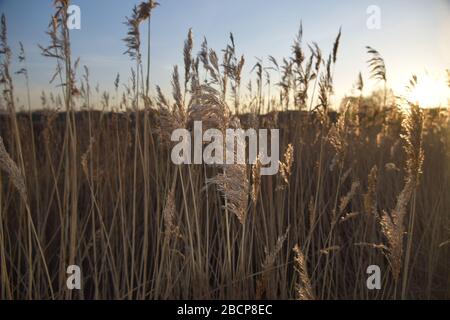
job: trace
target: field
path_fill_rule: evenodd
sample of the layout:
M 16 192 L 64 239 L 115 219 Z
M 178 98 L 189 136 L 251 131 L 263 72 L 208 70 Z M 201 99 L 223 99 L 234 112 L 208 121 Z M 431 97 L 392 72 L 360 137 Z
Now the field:
M 0 299 L 403 299 L 450 299 L 450 116 L 448 108 L 425 109 L 410 101 L 392 98 L 383 57 L 374 49 L 367 47 L 371 71 L 384 85 L 384 89 L 372 95 L 363 95 L 364 83 L 358 80 L 358 95 L 345 99 L 338 111 L 331 108 L 334 66 L 339 60 L 340 30 L 329 55 L 313 45 L 305 48 L 300 31 L 292 48 L 292 55 L 279 62 L 271 57 L 271 71 L 280 76 L 272 80 L 260 61 L 255 65 L 251 85 L 241 84 L 243 59 L 237 52 L 232 34 L 227 47 L 221 51 L 212 50 L 205 41 L 197 48 L 189 30 L 183 51 L 184 65 L 173 70 L 171 96 L 158 88 L 155 95 L 150 95 L 152 83 L 148 62 L 150 55 L 150 39 L 141 39 L 140 30 L 149 24 L 157 4 L 151 1 L 136 7 L 128 20 L 127 53 L 136 65 L 123 93 L 117 77 L 115 92 L 96 93 L 89 81 L 89 69 L 80 67 L 71 53 L 70 33 L 67 27 L 69 1 L 56 0 L 54 18 L 49 27 L 49 44 L 41 46 L 42 54 L 57 66 L 54 81 L 60 85 L 60 94 L 43 94 L 41 110 L 18 111 L 11 66 L 12 53 L 8 43 L 6 17 L 2 18 L 0 45 L 2 97 L 0 123 Z M 209 128 L 280 129 L 280 172 L 272 176 L 260 175 L 261 164 L 199 165 L 174 165 L 171 160 L 171 133 L 178 128 L 192 129 L 193 121 L 201 121 Z M 68 265 L 78 265 L 82 271 L 82 290 L 67 290 Z M 372 265 L 380 266 L 381 273 L 380 289 L 369 290 L 367 268 Z M 103 96 L 101 105 L 91 103 L 95 94 Z M 19 75 L 28 82 L 28 74 L 25 66 Z M 26 55 L 23 49 L 20 55 L 26 66 Z M 411 88 L 418 79 L 412 76 Z

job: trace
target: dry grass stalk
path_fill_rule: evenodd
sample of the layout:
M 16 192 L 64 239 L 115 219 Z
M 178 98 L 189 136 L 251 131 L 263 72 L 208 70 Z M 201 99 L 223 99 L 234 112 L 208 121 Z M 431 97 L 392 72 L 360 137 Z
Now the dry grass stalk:
M 371 78 L 384 82 L 384 91 L 383 106 L 386 106 L 387 92 L 387 85 L 386 66 L 383 58 L 380 53 L 376 50 L 369 46 L 366 47 L 368 53 L 371 57 L 367 62 L 369 66 L 371 74 Z
M 138 7 L 138 15 L 139 19 L 143 21 L 149 19 L 151 16 L 152 11 L 158 6 L 159 6 L 159 3 L 153 0 L 149 0 L 146 2 L 141 2 Z
M 403 237 L 405 233 L 404 226 L 404 217 L 407 212 L 400 212 L 398 213 L 394 210 L 392 213 L 392 217 L 383 209 L 382 216 L 380 222 L 381 227 L 382 231 L 388 242 L 388 257 L 394 279 L 398 281 L 401 270 L 401 267 L 403 259 Z
M 256 159 L 256 163 L 252 166 L 252 186 L 251 197 L 254 205 L 255 204 L 256 205 L 258 198 L 260 189 L 261 181 L 261 173 L 260 175 L 262 165 L 260 160 L 260 156 L 258 155 Z
M 339 214 L 341 214 L 343 213 L 345 209 L 356 194 L 357 189 L 359 188 L 360 184 L 358 181 L 354 181 L 351 186 L 351 188 L 350 190 L 345 196 L 341 197 L 339 207 Z
M 222 172 L 208 181 L 216 184 L 219 191 L 224 195 L 225 201 L 225 208 L 236 215 L 241 224 L 244 224 L 246 219 L 249 193 L 249 181 L 247 173 L 247 166 L 243 164 L 237 164 L 237 149 L 232 150 L 235 164 L 227 164 L 221 165 Z M 202 121 L 203 131 L 211 128 L 220 129 L 223 133 L 228 128 L 232 128 L 237 129 L 241 127 L 238 117 L 231 117 L 231 113 L 227 104 L 221 97 L 218 91 L 207 85 L 202 85 L 194 98 L 197 104 L 193 105 L 189 108 L 189 123 L 196 121 Z M 238 139 L 238 144 L 243 142 Z
M 337 223 L 339 218 L 345 211 L 350 202 L 356 194 L 357 189 L 359 188 L 360 184 L 358 181 L 354 181 L 352 184 L 350 189 L 347 194 L 341 197 L 338 209 L 338 211 L 334 209 L 332 213 L 333 213 L 333 218 L 332 223 L 333 225 Z
M 292 168 L 294 160 L 294 149 L 292 144 L 289 144 L 284 154 L 282 163 L 281 161 L 280 164 L 280 172 L 282 179 L 282 185 L 278 186 L 279 189 L 283 189 L 287 186 L 289 185 L 289 179 L 292 173 Z
M 261 299 L 264 295 L 268 287 L 269 277 L 274 268 L 277 257 L 282 248 L 284 243 L 286 240 L 290 227 L 287 227 L 286 231 L 283 235 L 279 236 L 274 247 L 270 252 L 266 246 L 264 250 L 265 254 L 265 258 L 262 264 L 262 270 L 263 270 L 262 274 L 261 279 L 259 279 L 257 283 L 256 296 L 257 299 Z
M 191 124 L 195 121 L 202 121 L 202 125 L 204 130 L 212 128 L 218 129 L 224 132 L 230 125 L 231 120 L 231 112 L 227 104 L 222 98 L 220 93 L 215 89 L 208 85 L 203 85 L 198 88 L 197 94 L 194 96 L 195 103 L 190 106 L 188 111 L 189 115 L 189 123 Z
M 128 29 L 127 37 L 122 40 L 126 43 L 128 49 L 124 53 L 127 54 L 133 59 L 136 60 L 138 64 L 141 62 L 141 53 L 140 49 L 141 45 L 140 34 L 140 25 L 143 21 L 139 10 L 136 5 L 133 9 L 132 14 L 130 18 L 127 17 L 125 24 L 127 25 Z
M 390 172 L 391 171 L 400 171 L 400 170 L 396 165 L 395 163 L 386 163 L 385 166 L 386 171 Z
M 366 247 L 364 246 L 370 247 L 374 249 L 379 249 L 387 252 L 388 250 L 389 252 L 389 248 L 387 247 L 383 244 L 379 244 L 363 242 L 353 244 L 356 246 L 361 246 Z
M 70 262 L 84 266 L 92 276 L 83 280 L 83 292 L 73 292 L 71 298 L 92 299 L 154 298 L 185 299 L 252 299 L 255 295 L 253 284 L 255 272 L 262 271 L 257 279 L 257 297 L 289 299 L 340 298 L 367 299 L 365 281 L 359 281 L 364 261 L 375 261 L 385 270 L 391 260 L 394 271 L 403 268 L 402 297 L 447 298 L 446 283 L 440 279 L 448 279 L 448 233 L 443 230 L 448 224 L 449 203 L 443 195 L 449 184 L 447 163 L 449 158 L 448 115 L 435 117 L 427 110 L 428 119 L 424 123 L 424 144 L 427 148 L 426 178 L 417 198 L 409 195 L 418 180 L 423 159 L 417 125 L 404 123 L 407 157 L 405 189 L 398 198 L 398 203 L 417 203 L 406 216 L 404 204 L 383 213 L 380 233 L 364 220 L 380 216 L 376 208 L 388 207 L 402 171 L 392 165 L 400 160 L 400 111 L 384 108 L 376 95 L 373 107 L 362 95 L 364 84 L 360 75 L 357 86 L 361 119 L 348 107 L 333 127 L 335 114 L 330 112 L 334 67 L 341 35 L 326 58 L 314 42 L 309 56 L 301 48 L 301 31 L 295 42 L 292 55 L 278 62 L 272 57 L 273 69 L 265 67 L 263 59 L 256 64 L 256 79 L 250 79 L 249 96 L 240 102 L 240 84 L 244 58 L 236 56 L 233 35 L 224 51 L 209 50 L 205 40 L 199 57 L 193 57 L 193 36 L 190 30 L 184 48 L 184 69 L 175 68 L 172 75 L 172 94 L 164 96 L 158 87 L 156 97 L 148 95 L 150 62 L 147 66 L 147 86 L 140 54 L 140 30 L 147 19 L 150 37 L 150 13 L 157 3 L 148 0 L 137 7 L 130 23 L 128 48 L 138 61 L 123 92 L 122 104 L 128 112 L 121 114 L 107 114 L 119 97 L 120 79 L 114 81 L 115 99 L 106 92 L 101 100 L 105 109 L 97 113 L 95 99 L 90 100 L 88 72 L 81 87 L 84 112 L 76 114 L 71 122 L 64 122 L 64 114 L 48 111 L 46 128 L 36 112 L 30 123 L 37 131 L 36 139 L 23 139 L 23 152 L 19 150 L 18 136 L 30 137 L 22 115 L 17 115 L 19 126 L 8 125 L 8 117 L 15 117 L 14 102 L 23 97 L 12 95 L 12 77 L 8 77 L 11 53 L 6 41 L 6 24 L 3 17 L 0 43 L 2 94 L 0 101 L 12 113 L 0 116 L 0 130 L 7 138 L 9 154 L 1 147 L 1 170 L 6 170 L 0 194 L 3 221 L 0 225 L 0 280 L 8 292 L 0 289 L 0 298 L 69 298 L 66 291 L 59 290 L 53 295 L 52 286 L 64 287 L 66 277 L 63 266 Z M 204 129 L 241 127 L 229 108 L 233 101 L 235 112 L 253 112 L 250 117 L 242 116 L 250 126 L 283 129 L 280 145 L 292 144 L 292 153 L 301 149 L 302 170 L 291 173 L 294 159 L 285 155 L 279 177 L 260 179 L 260 162 L 251 167 L 238 165 L 220 166 L 218 176 L 213 179 L 218 188 L 202 194 L 210 167 L 188 166 L 176 171 L 167 161 L 167 151 L 153 141 L 153 135 L 159 131 L 166 141 L 175 128 L 190 128 L 193 121 L 202 121 Z M 50 26 L 51 43 L 42 53 L 57 60 L 55 79 L 61 78 L 62 94 L 55 97 L 50 91 L 42 94 L 42 106 L 49 109 L 76 108 L 79 100 L 73 98 L 75 77 L 71 62 L 69 32 L 65 26 L 67 1 L 56 1 L 58 10 Z M 296 247 L 295 271 L 290 266 L 289 255 L 282 246 L 288 242 L 286 235 L 279 236 L 279 228 L 287 222 L 295 224 L 290 239 L 304 239 L 304 251 Z M 346 187 L 351 181 L 365 179 L 365 169 L 381 163 L 383 173 L 396 173 L 378 180 L 376 165 L 370 172 L 364 202 L 356 201 L 354 184 L 348 193 Z M 319 108 L 320 117 L 304 112 L 272 113 L 265 118 L 254 110 L 304 109 L 310 94 L 310 110 Z M 19 206 L 27 179 L 37 172 L 39 188 L 28 188 L 29 205 Z M 396 298 L 397 283 L 387 281 L 378 297 Z M 243 227 L 231 217 L 234 213 L 241 222 L 245 221 L 249 198 L 253 201 L 254 216 Z M 329 210 L 334 208 L 335 222 L 349 221 L 330 230 Z M 211 216 L 211 211 L 226 206 L 226 217 Z M 291 194 L 277 192 L 278 184 L 290 185 Z M 331 161 L 340 165 L 337 171 L 324 170 Z M 145 108 L 144 122 L 140 122 L 139 99 Z M 102 142 L 92 150 L 92 135 Z M 32 145 L 43 141 L 44 148 L 33 150 Z M 88 165 L 94 157 L 101 169 Z M 405 230 L 408 234 L 404 254 L 402 250 Z M 412 242 L 415 252 L 408 268 Z M 43 263 L 34 260 L 38 249 Z M 377 249 L 369 253 L 358 245 Z M 70 140 L 63 133 L 70 126 Z M 261 257 L 264 271 L 254 257 Z M 376 134 L 382 128 L 377 149 Z M 22 49 L 18 62 L 25 62 Z M 81 168 L 88 179 L 80 179 Z M 184 242 L 177 243 L 181 230 Z M 306 269 L 314 270 L 311 280 Z M 420 232 L 414 232 L 414 220 Z M 97 84 L 97 98 L 102 95 Z M 77 150 L 86 151 L 80 158 Z M 33 155 L 39 160 L 32 165 Z M 359 212 L 368 214 L 360 219 Z M 47 271 L 46 258 L 51 262 Z M 28 75 L 23 68 L 19 74 Z M 14 194 L 16 187 L 22 195 Z
M 162 213 L 164 221 L 165 233 L 168 238 L 172 237 L 176 238 L 180 236 L 180 231 L 176 221 L 176 214 L 175 191 L 175 184 L 173 184 L 167 195 L 165 206 Z
M 333 245 L 335 246 L 331 246 L 327 248 L 321 249 L 319 252 L 321 253 L 319 254 L 328 255 L 332 253 L 341 250 L 341 247 L 337 245 Z
M 377 80 L 385 81 L 387 80 L 386 73 L 386 68 L 384 60 L 381 55 L 378 51 L 369 46 L 366 47 L 368 54 L 372 55 L 368 62 L 369 66 L 371 69 L 371 77 Z
M 81 164 L 84 175 L 85 173 L 86 178 L 89 178 L 89 165 L 88 167 L 89 156 L 91 155 L 94 143 L 95 143 L 95 138 L 91 137 L 90 140 L 89 145 L 86 151 L 81 157 Z
M 241 224 L 245 223 L 247 212 L 249 182 L 247 176 L 247 169 L 246 165 L 234 164 L 222 166 L 223 172 L 210 179 L 211 182 L 217 185 L 218 190 L 222 193 L 226 200 L 225 208 L 235 214 Z
M 158 123 L 157 130 L 162 140 L 169 144 L 172 132 L 177 129 L 186 128 L 187 124 L 187 118 L 186 107 L 183 100 L 181 91 L 178 68 L 174 66 L 174 70 L 172 76 L 173 97 L 175 102 L 172 106 L 169 101 L 162 92 L 159 86 L 157 86 L 157 118 Z
M 9 176 L 10 180 L 14 186 L 19 192 L 22 199 L 26 204 L 28 200 L 26 187 L 25 180 L 22 173 L 17 165 L 9 155 L 4 145 L 2 137 L 0 137 L 0 168 L 6 172 Z
M 360 215 L 360 212 L 350 212 L 348 213 L 342 217 L 341 216 L 340 223 L 342 223 L 349 220 L 354 218 Z
M 315 296 L 314 291 L 311 285 L 310 279 L 308 275 L 306 261 L 303 253 L 298 245 L 295 245 L 293 249 L 295 256 L 294 260 L 295 266 L 295 270 L 298 276 L 298 280 L 296 286 L 296 292 L 298 300 L 316 300 Z
M 191 70 L 191 66 L 193 62 L 192 59 L 192 52 L 194 44 L 193 40 L 193 36 L 192 29 L 189 29 L 188 36 L 185 42 L 183 52 L 184 57 L 185 77 L 184 81 L 185 91 L 187 90 L 187 86 L 190 79 Z
M 12 52 L 9 46 L 8 41 L 7 31 L 6 18 L 3 13 L 1 17 L 0 30 L 0 56 L 1 60 L 0 65 L 0 83 L 3 87 L 2 93 L 4 101 L 6 102 L 7 109 L 11 112 L 14 108 L 13 80 L 11 74 L 10 70 L 10 66 L 12 58 Z
M 366 214 L 369 214 L 374 216 L 375 218 L 377 215 L 377 205 L 376 201 L 377 187 L 377 174 L 378 170 L 376 165 L 372 167 L 368 176 L 368 189 L 367 193 L 364 194 L 364 206 Z
M 398 281 L 401 270 L 403 258 L 403 237 L 405 233 L 405 220 L 407 212 L 407 206 L 415 189 L 418 184 L 422 169 L 424 157 L 424 153 L 422 145 L 423 117 L 422 110 L 416 105 L 411 105 L 410 111 L 408 115 L 404 120 L 402 124 L 405 133 L 401 136 L 405 142 L 405 150 L 407 158 L 406 163 L 406 176 L 404 188 L 398 196 L 396 205 L 390 215 L 384 210 L 380 222 L 382 231 L 388 242 L 389 251 L 388 256 L 394 279 Z
M 351 106 L 349 102 L 344 110 L 340 115 L 336 123 L 331 127 L 330 132 L 328 138 L 330 143 L 334 148 L 336 153 L 330 166 L 331 172 L 337 164 L 342 165 L 346 154 L 349 147 L 350 135 L 350 124 L 351 126 L 350 111 Z

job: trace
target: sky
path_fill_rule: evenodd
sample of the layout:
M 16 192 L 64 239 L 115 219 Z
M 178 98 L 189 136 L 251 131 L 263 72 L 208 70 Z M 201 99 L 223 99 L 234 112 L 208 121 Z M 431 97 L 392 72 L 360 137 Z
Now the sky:
M 421 0 L 320 0 L 316 1 L 298 0 L 267 1 L 257 0 L 160 0 L 160 5 L 152 14 L 152 84 L 169 90 L 171 71 L 175 64 L 182 65 L 182 47 L 189 28 L 193 29 L 197 53 L 203 37 L 207 38 L 210 47 L 219 51 L 225 47 L 229 33 L 233 32 L 238 52 L 246 57 L 245 79 L 256 61 L 256 57 L 266 59 L 270 54 L 278 59 L 289 56 L 292 44 L 301 20 L 303 25 L 304 43 L 317 42 L 324 52 L 329 52 L 340 27 L 342 27 L 342 36 L 335 73 L 335 101 L 350 93 L 360 70 L 367 85 L 376 87 L 376 83 L 368 81 L 366 45 L 377 48 L 386 61 L 388 81 L 395 90 L 403 88 L 412 75 L 426 73 L 440 77 L 450 66 L 450 0 L 425 1 Z M 140 2 L 131 0 L 72 0 L 81 10 L 81 30 L 71 30 L 73 56 L 81 58 L 80 63 L 89 67 L 93 86 L 100 83 L 100 90 L 112 90 L 116 74 L 120 73 L 122 81 L 128 78 L 133 65 L 128 56 L 123 54 L 126 49 L 123 40 L 128 29 L 123 23 L 134 5 Z M 0 0 L 0 12 L 6 14 L 10 46 L 17 55 L 19 40 L 24 44 L 27 55 L 33 103 L 38 104 L 41 91 L 53 90 L 55 86 L 49 82 L 54 70 L 54 61 L 41 56 L 38 44 L 47 45 L 49 41 L 45 32 L 53 10 L 51 0 Z M 366 24 L 369 16 L 366 9 L 373 4 L 380 8 L 380 29 L 369 29 Z M 22 97 L 25 91 L 22 78 L 15 80 L 17 96 Z M 18 64 L 14 62 L 14 68 L 18 70 Z

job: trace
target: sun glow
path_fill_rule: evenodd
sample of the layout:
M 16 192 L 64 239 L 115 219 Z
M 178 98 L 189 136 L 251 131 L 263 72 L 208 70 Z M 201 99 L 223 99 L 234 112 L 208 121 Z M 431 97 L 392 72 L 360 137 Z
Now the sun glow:
M 414 87 L 410 88 L 405 94 L 406 99 L 411 102 L 419 104 L 421 107 L 425 108 L 448 107 L 450 100 L 450 88 L 448 87 L 447 80 L 442 77 L 433 77 L 427 74 L 426 74 L 417 78 L 417 82 Z

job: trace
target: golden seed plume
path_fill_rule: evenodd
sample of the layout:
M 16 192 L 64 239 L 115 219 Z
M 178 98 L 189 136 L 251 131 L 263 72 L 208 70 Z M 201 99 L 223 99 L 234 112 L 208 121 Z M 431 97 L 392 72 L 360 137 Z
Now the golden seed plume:
M 180 237 L 179 227 L 176 222 L 176 215 L 175 192 L 175 184 L 173 184 L 167 195 L 166 202 L 165 206 L 163 210 L 163 217 L 166 237 L 173 237 L 175 238 Z
M 303 253 L 298 245 L 295 245 L 293 249 L 295 255 L 294 260 L 295 266 L 295 270 L 298 276 L 298 280 L 296 286 L 296 292 L 298 300 L 315 300 L 315 297 L 313 289 L 311 285 L 310 279 L 308 275 L 306 261 Z
M 257 281 L 256 296 L 257 299 L 261 299 L 266 291 L 268 290 L 269 281 L 269 277 L 275 266 L 276 259 L 283 246 L 284 242 L 286 241 L 287 237 L 290 227 L 288 226 L 285 233 L 277 238 L 276 244 L 273 249 L 269 251 L 269 250 L 266 246 L 264 250 L 265 254 L 265 258 L 262 264 L 262 270 L 263 270 L 261 278 Z
M 279 189 L 283 189 L 287 186 L 289 185 L 289 179 L 291 175 L 292 171 L 292 168 L 294 160 L 294 149 L 292 144 L 289 144 L 284 154 L 282 163 L 281 161 L 280 164 L 280 171 L 283 182 L 283 184 L 279 186 Z
M 6 172 L 9 176 L 11 182 L 20 194 L 24 202 L 27 203 L 27 193 L 25 181 L 24 177 L 22 173 L 17 165 L 9 155 L 4 145 L 2 137 L 0 137 L 0 168 Z
M 374 216 L 375 218 L 377 215 L 377 205 L 376 201 L 377 187 L 377 172 L 378 170 L 376 165 L 372 167 L 368 176 L 368 190 L 366 194 L 364 194 L 364 206 L 366 214 L 369 214 Z
M 398 281 L 400 276 L 403 257 L 403 237 L 405 233 L 405 220 L 407 212 L 407 207 L 413 193 L 419 182 L 419 179 L 422 172 L 422 167 L 424 159 L 424 153 L 422 145 L 423 141 L 423 114 L 418 105 L 410 104 L 410 109 L 408 115 L 404 119 L 402 125 L 404 133 L 402 135 L 405 145 L 404 149 L 407 156 L 405 172 L 406 170 L 405 185 L 397 199 L 396 205 L 390 214 L 384 210 L 380 222 L 381 229 L 388 242 L 388 246 L 389 250 L 387 255 L 391 268 L 394 279 Z
M 331 254 L 331 253 L 339 251 L 341 248 L 340 246 L 336 245 L 332 246 L 319 250 L 320 254 L 327 255 Z
M 262 165 L 260 160 L 260 156 L 258 155 L 256 159 L 256 163 L 252 166 L 252 188 L 251 195 L 253 203 L 256 204 L 257 202 L 260 189 L 261 181 L 261 167 Z

